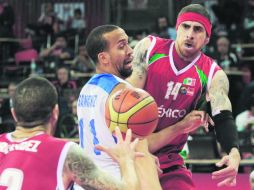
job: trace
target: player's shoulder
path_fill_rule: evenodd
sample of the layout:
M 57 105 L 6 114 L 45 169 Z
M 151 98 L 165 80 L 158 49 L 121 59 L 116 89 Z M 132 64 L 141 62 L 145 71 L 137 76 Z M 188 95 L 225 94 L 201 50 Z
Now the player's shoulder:
M 162 38 L 157 36 L 149 35 L 147 38 L 153 43 L 158 44 L 156 45 L 161 45 L 165 44 L 169 45 L 174 42 L 174 40 L 165 38 Z
M 209 68 L 209 71 L 212 67 L 217 73 L 218 70 L 222 70 L 221 68 L 214 59 L 207 55 L 202 52 L 200 57 L 198 63 L 203 65 L 203 67 Z
M 86 84 L 83 88 L 81 92 L 81 94 L 87 94 L 89 89 L 89 92 L 93 91 L 93 92 L 97 90 L 95 89 L 101 89 L 107 93 L 109 94 L 119 83 L 127 83 L 125 80 L 121 79 L 121 78 L 109 73 L 101 73 L 93 76 Z
M 118 77 L 112 74 L 108 73 L 99 73 L 101 74 L 97 74 L 92 77 L 88 82 L 88 84 L 96 84 L 108 82 L 121 81 L 123 80 Z
M 37 139 L 40 140 L 47 142 L 48 145 L 53 145 L 51 146 L 59 145 L 63 145 L 69 142 L 65 139 L 58 138 L 45 134 L 44 136 L 40 136 L 42 137 Z
M 151 56 L 155 54 L 163 54 L 167 55 L 169 51 L 170 46 L 171 46 L 174 41 L 171 39 L 167 39 L 154 36 L 149 36 L 149 38 L 151 41 L 150 48 L 149 46 L 148 52 L 149 56 Z

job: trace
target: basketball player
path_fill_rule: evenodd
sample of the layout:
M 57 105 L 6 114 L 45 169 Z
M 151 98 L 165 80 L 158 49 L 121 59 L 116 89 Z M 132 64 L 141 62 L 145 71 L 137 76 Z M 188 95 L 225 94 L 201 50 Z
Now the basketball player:
M 85 154 L 88 154 L 97 165 L 105 170 L 110 174 L 118 178 L 121 176 L 118 163 L 111 159 L 110 156 L 102 152 L 94 147 L 98 144 L 110 147 L 116 143 L 115 138 L 110 131 L 105 120 L 105 107 L 106 101 L 115 91 L 131 86 L 124 79 L 130 76 L 132 72 L 132 67 L 131 63 L 133 58 L 132 55 L 133 50 L 128 46 L 128 37 L 123 29 L 117 26 L 111 25 L 104 25 L 94 28 L 87 38 L 86 45 L 88 54 L 94 62 L 96 66 L 96 74 L 85 84 L 80 93 L 77 105 L 77 111 L 79 123 L 80 144 L 83 149 Z M 136 159 L 136 165 L 141 181 L 142 189 L 153 189 L 151 190 L 160 189 L 160 186 L 154 158 L 149 152 L 147 142 L 146 140 L 141 140 L 138 145 L 138 151 L 145 153 L 145 157 Z
M 98 150 L 105 151 L 111 155 L 113 159 L 117 161 L 121 169 L 122 178 L 121 180 L 114 178 L 97 167 L 92 160 L 85 155 L 80 147 L 75 143 L 55 138 L 49 135 L 54 131 L 54 127 L 58 116 L 57 93 L 55 88 L 48 80 L 38 77 L 29 78 L 20 83 L 17 88 L 13 100 L 13 107 L 12 112 L 14 117 L 17 122 L 17 126 L 14 132 L 0 135 L 0 189 L 11 189 L 19 190 L 23 189 L 30 190 L 52 190 L 58 189 L 60 190 L 69 189 L 74 182 L 87 189 L 99 189 L 103 190 L 108 189 L 139 189 L 139 184 L 135 169 L 134 160 L 135 154 L 134 149 L 136 145 L 137 141 L 130 143 L 131 137 L 131 131 L 128 132 L 125 140 L 123 140 L 119 129 L 116 130 L 118 144 L 113 148 L 107 148 L 102 146 L 98 146 Z
M 183 190 L 195 188 L 189 172 L 184 166 L 183 160 L 179 154 L 187 140 L 188 133 L 194 130 L 200 126 L 199 122 L 208 116 L 195 111 L 204 107 L 206 101 L 210 101 L 211 115 L 215 125 L 216 135 L 224 150 L 228 153 L 216 166 L 227 165 L 224 169 L 217 171 L 212 174 L 212 179 L 219 179 L 218 186 L 234 186 L 236 183 L 236 177 L 238 170 L 240 159 L 240 155 L 238 149 L 238 139 L 235 124 L 232 115 L 231 104 L 228 95 L 229 85 L 227 77 L 223 71 L 213 60 L 202 53 L 201 50 L 209 41 L 211 34 L 211 23 L 209 14 L 204 7 L 198 4 L 192 4 L 183 8 L 178 15 L 176 24 L 177 34 L 176 41 L 150 36 L 145 38 L 137 44 L 134 50 L 133 71 L 133 75 L 127 80 L 134 85 L 144 89 L 150 93 L 155 99 L 159 108 L 159 122 L 157 128 L 157 133 L 152 134 L 148 139 L 149 145 L 149 150 L 159 157 L 160 162 L 163 173 L 160 177 L 160 181 L 163 189 L 174 189 Z M 190 119 L 196 118 L 195 122 L 190 122 L 186 125 L 186 121 Z

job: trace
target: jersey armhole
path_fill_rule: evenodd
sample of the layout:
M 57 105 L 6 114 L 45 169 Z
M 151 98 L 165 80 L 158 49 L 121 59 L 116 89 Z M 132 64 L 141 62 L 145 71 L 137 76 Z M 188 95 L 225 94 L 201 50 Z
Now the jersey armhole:
M 148 66 L 149 62 L 150 55 L 156 43 L 156 38 L 153 36 L 149 36 L 149 39 L 152 40 L 151 44 L 148 49 L 146 57 L 146 63 Z
M 55 189 L 59 190 L 63 190 L 65 189 L 64 186 L 63 177 L 63 173 L 64 163 L 68 152 L 71 146 L 74 145 L 74 142 L 67 142 L 64 146 L 61 152 L 58 163 L 57 169 L 56 173 L 57 171 L 57 188 Z

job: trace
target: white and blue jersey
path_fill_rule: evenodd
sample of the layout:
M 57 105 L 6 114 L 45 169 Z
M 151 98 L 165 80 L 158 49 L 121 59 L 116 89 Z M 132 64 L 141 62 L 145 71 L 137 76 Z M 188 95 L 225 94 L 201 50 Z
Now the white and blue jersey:
M 77 113 L 79 122 L 79 128 L 80 146 L 83 148 L 85 152 L 99 167 L 120 179 L 120 170 L 118 164 L 114 161 L 106 153 L 99 151 L 94 146 L 98 144 L 109 147 L 115 144 L 116 142 L 106 123 L 105 116 L 105 105 L 108 97 L 114 88 L 120 83 L 128 83 L 120 78 L 111 74 L 96 74 L 88 81 L 82 89 L 78 99 L 77 109 Z

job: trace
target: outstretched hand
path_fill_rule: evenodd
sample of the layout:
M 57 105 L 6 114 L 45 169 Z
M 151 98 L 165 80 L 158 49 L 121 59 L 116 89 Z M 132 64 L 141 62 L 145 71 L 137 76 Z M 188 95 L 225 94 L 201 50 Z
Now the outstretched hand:
M 131 129 L 128 129 L 126 133 L 125 139 L 123 139 L 123 137 L 118 127 L 116 127 L 115 130 L 115 134 L 117 139 L 117 143 L 116 145 L 111 147 L 107 147 L 100 145 L 96 145 L 96 149 L 97 149 L 106 153 L 110 156 L 112 157 L 112 159 L 119 163 L 127 159 L 131 159 L 134 160 L 136 156 L 137 157 L 141 157 L 145 155 L 144 154 L 140 152 L 136 152 L 135 150 L 137 145 L 139 141 L 137 137 L 133 142 L 131 142 L 132 138 L 132 134 Z
M 224 165 L 226 165 L 226 167 L 218 171 L 212 173 L 212 179 L 219 180 L 220 182 L 216 185 L 220 187 L 223 186 L 235 186 L 236 184 L 236 178 L 240 161 L 240 155 L 237 149 L 236 149 L 232 151 L 231 152 L 230 154 L 225 156 L 217 163 L 216 164 L 217 167 L 221 167 Z
M 181 129 L 179 129 L 183 134 L 187 134 L 194 131 L 198 128 L 202 126 L 203 126 L 206 132 L 208 132 L 208 127 L 210 123 L 213 127 L 214 125 L 214 123 L 210 116 L 205 112 L 203 111 L 193 110 L 193 111 L 186 115 L 183 120 L 179 121 L 183 124 L 180 125 L 182 126 Z

